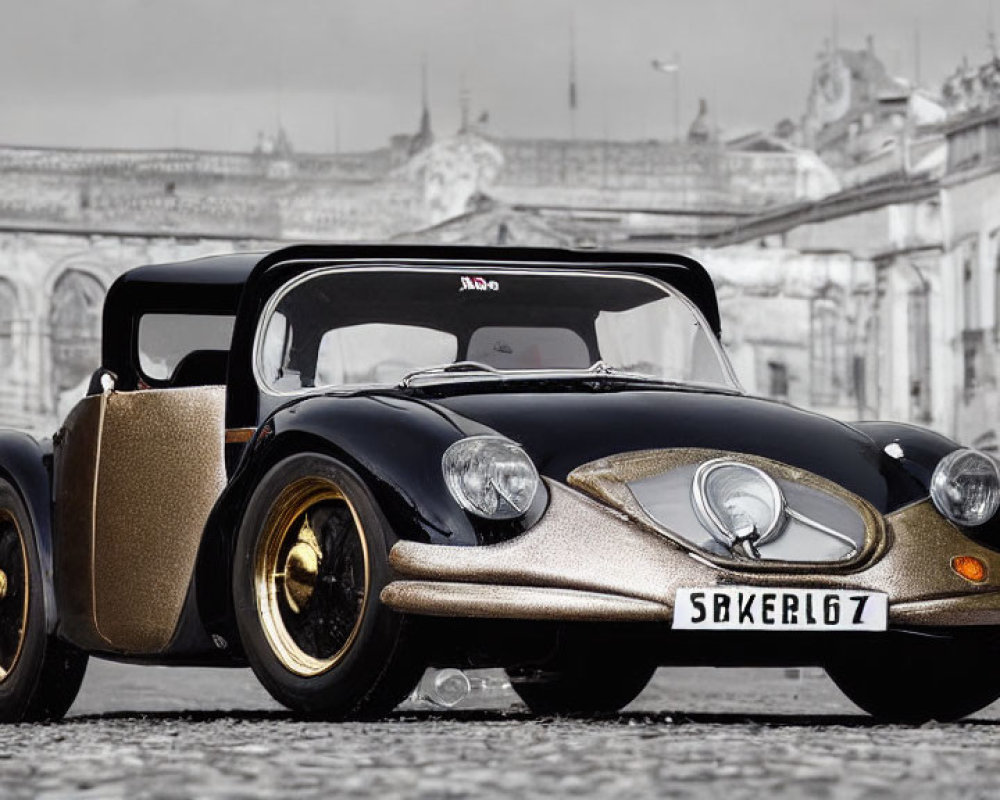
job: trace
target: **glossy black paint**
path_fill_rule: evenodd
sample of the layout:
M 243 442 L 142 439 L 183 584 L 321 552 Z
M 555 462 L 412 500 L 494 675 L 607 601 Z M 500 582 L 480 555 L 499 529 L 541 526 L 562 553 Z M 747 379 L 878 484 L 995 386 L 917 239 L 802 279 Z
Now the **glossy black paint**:
M 502 524 L 488 523 L 463 511 L 448 493 L 441 475 L 441 458 L 448 445 L 465 436 L 496 432 L 523 444 L 542 475 L 561 483 L 576 466 L 616 453 L 653 448 L 700 447 L 757 454 L 814 472 L 862 496 L 884 513 L 926 497 L 928 485 L 883 452 L 881 445 L 866 433 L 826 417 L 772 401 L 730 393 L 644 387 L 610 380 L 589 381 L 456 382 L 420 389 L 306 396 L 289 402 L 266 420 L 256 438 L 247 448 L 207 530 L 198 568 L 198 606 L 209 630 L 230 640 L 234 633 L 228 578 L 240 513 L 264 473 L 284 457 L 303 451 L 323 452 L 344 462 L 369 485 L 396 538 L 456 546 L 472 546 L 508 539 L 534 523 L 543 511 L 547 498 L 539 497 L 525 520 Z M 913 441 L 945 447 L 948 440 L 916 430 Z
M 865 422 L 852 427 L 787 405 L 728 392 L 655 387 L 604 378 L 581 381 L 456 381 L 401 390 L 281 397 L 260 393 L 252 374 L 253 341 L 261 311 L 273 292 L 291 278 L 315 266 L 372 264 L 513 267 L 537 265 L 552 269 L 618 269 L 666 280 L 697 304 L 717 337 L 720 332 L 718 308 L 710 277 L 696 261 L 673 255 L 505 248 L 358 245 L 296 246 L 272 253 L 213 257 L 181 265 L 147 266 L 126 273 L 110 289 L 105 307 L 103 367 L 119 374 L 118 388 L 135 389 L 139 382 L 135 337 L 138 319 L 146 312 L 237 314 L 228 367 L 227 427 L 257 429 L 248 445 L 227 445 L 226 460 L 230 480 L 207 523 L 187 601 L 172 648 L 156 660 L 177 663 L 241 663 L 230 582 L 236 537 L 248 499 L 265 473 L 285 457 L 308 450 L 336 457 L 357 473 L 372 491 L 394 537 L 455 546 L 476 546 L 514 537 L 539 519 L 548 501 L 541 491 L 524 520 L 490 524 L 463 511 L 448 493 L 441 475 L 441 455 L 450 444 L 467 435 L 499 433 L 523 444 L 543 476 L 562 482 L 573 468 L 603 456 L 631 450 L 673 447 L 703 447 L 752 453 L 798 466 L 827 478 L 860 495 L 884 513 L 927 496 L 928 478 L 939 457 L 958 445 L 920 428 Z M 50 479 L 44 463 L 48 451 L 26 436 L 0 434 L 0 464 L 24 495 L 35 520 L 47 573 L 51 579 Z M 889 441 L 900 441 L 907 457 L 897 462 L 882 451 Z
M 925 488 L 929 488 L 932 475 L 941 458 L 959 447 L 953 440 L 929 430 L 908 424 L 879 421 L 864 421 L 853 423 L 853 427 L 870 437 L 881 450 L 891 444 L 899 444 L 903 451 L 903 457 L 897 460 L 903 469 L 910 474 Z
M 341 459 L 369 484 L 397 537 L 467 547 L 517 534 L 517 526 L 491 526 L 461 510 L 447 492 L 440 474 L 440 458 L 447 446 L 462 436 L 496 432 L 523 443 L 542 474 L 561 482 L 575 466 L 617 452 L 658 447 L 706 447 L 750 452 L 800 466 L 845 486 L 885 512 L 926 496 L 926 482 L 888 457 L 870 435 L 827 418 L 778 403 L 721 392 L 667 390 L 603 381 L 563 383 L 456 382 L 433 388 L 291 398 L 260 394 L 250 369 L 253 341 L 259 316 L 271 292 L 305 270 L 333 263 L 378 263 L 541 264 L 567 267 L 620 265 L 661 278 L 691 294 L 718 335 L 718 311 L 709 277 L 694 261 L 661 256 L 460 248 L 295 247 L 264 257 L 253 270 L 242 295 L 230 359 L 227 423 L 230 427 L 258 426 L 258 434 L 250 445 L 229 447 L 231 481 L 207 527 L 196 575 L 197 609 L 208 630 L 235 642 L 229 583 L 232 553 L 242 509 L 262 475 L 283 457 L 309 449 Z M 544 508 L 544 498 L 532 510 L 528 523 Z
M 904 455 L 899 460 L 899 465 L 928 489 L 936 466 L 943 457 L 959 447 L 955 442 L 939 434 L 913 425 L 887 422 L 859 422 L 854 426 L 868 435 L 882 448 L 890 444 L 899 444 Z M 982 526 L 962 527 L 963 532 L 989 548 L 1000 551 L 1000 519 L 996 516 Z
M 693 447 L 735 451 L 758 455 L 803 468 L 837 483 L 871 502 L 880 511 L 887 512 L 926 496 L 926 487 L 882 451 L 868 435 L 843 423 L 775 401 L 729 393 L 651 388 L 607 381 L 545 391 L 543 385 L 530 388 L 524 384 L 511 390 L 470 394 L 445 387 L 432 390 L 441 406 L 493 428 L 525 446 L 541 473 L 562 482 L 573 468 L 596 459 L 621 452 L 658 448 Z
M 230 641 L 235 633 L 228 578 L 242 511 L 263 475 L 284 458 L 302 452 L 317 452 L 332 456 L 353 470 L 372 492 L 394 538 L 469 547 L 506 540 L 524 531 L 539 519 L 547 504 L 547 494 L 542 487 L 524 518 L 492 523 L 465 512 L 448 493 L 442 477 L 441 458 L 447 447 L 464 436 L 495 433 L 492 429 L 460 416 L 439 405 L 397 393 L 367 392 L 350 395 L 313 395 L 290 402 L 267 419 L 238 459 L 239 464 L 209 521 L 199 558 L 196 576 L 198 606 L 209 629 Z

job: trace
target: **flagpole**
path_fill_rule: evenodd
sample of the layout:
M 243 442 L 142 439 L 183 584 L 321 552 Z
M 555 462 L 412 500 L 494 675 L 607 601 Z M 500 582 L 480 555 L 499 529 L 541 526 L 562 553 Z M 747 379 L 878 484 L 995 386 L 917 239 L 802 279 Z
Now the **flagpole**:
M 673 76 L 673 105 L 674 127 L 674 140 L 680 142 L 680 117 L 681 95 L 680 72 L 680 55 L 676 51 L 672 62 L 663 60 L 656 58 L 652 59 L 651 66 L 655 71 Z
M 674 52 L 674 64 L 677 66 L 673 73 L 674 81 L 674 138 L 676 142 L 681 142 L 681 137 L 680 106 L 681 106 L 680 91 L 680 75 L 681 71 L 680 64 L 680 53 Z

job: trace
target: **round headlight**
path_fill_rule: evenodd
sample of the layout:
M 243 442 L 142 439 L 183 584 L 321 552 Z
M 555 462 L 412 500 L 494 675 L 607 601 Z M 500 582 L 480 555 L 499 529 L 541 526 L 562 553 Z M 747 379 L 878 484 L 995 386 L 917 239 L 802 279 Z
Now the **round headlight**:
M 784 518 L 785 506 L 784 498 L 776 482 L 760 469 L 741 462 L 720 459 L 706 462 L 699 467 L 694 476 L 694 504 L 700 520 L 706 529 L 723 544 L 731 544 L 740 538 L 756 533 L 755 545 L 761 545 L 779 532 Z
M 442 459 L 442 470 L 447 487 L 454 498 L 464 509 L 487 519 L 509 519 L 521 516 L 528 510 L 538 488 L 539 478 L 533 463 L 521 447 L 508 439 L 492 436 L 475 436 L 456 441 L 445 452 Z
M 1000 475 L 996 462 L 987 455 L 971 449 L 959 449 L 945 456 L 936 467 L 931 480 L 930 495 L 934 504 L 941 514 L 956 523 L 965 526 L 978 526 L 990 520 L 1000 507 Z

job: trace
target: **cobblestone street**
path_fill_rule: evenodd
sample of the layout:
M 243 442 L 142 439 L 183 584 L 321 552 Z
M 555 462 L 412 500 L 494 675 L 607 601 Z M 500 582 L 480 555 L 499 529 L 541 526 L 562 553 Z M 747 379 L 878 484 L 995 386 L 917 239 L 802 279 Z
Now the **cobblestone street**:
M 873 725 L 847 702 L 821 672 L 771 670 L 661 670 L 648 690 L 622 715 L 604 719 L 550 719 L 529 717 L 511 696 L 488 697 L 484 703 L 501 709 L 466 708 L 448 712 L 404 707 L 390 720 L 375 724 L 327 724 L 294 722 L 270 701 L 249 672 L 129 667 L 95 661 L 70 719 L 60 725 L 0 727 L 0 794 L 4 797 L 268 797 L 355 796 L 366 797 L 553 796 L 596 797 L 789 797 L 868 798 L 993 797 L 1000 771 L 997 743 L 1000 705 L 963 724 L 910 728 Z

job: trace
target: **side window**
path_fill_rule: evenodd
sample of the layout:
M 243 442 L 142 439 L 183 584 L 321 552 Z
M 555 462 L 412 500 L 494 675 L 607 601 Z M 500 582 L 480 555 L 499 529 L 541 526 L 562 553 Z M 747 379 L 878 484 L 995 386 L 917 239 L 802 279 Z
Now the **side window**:
M 139 366 L 144 377 L 157 381 L 168 381 L 173 377 L 178 366 L 185 357 L 197 351 L 213 351 L 213 354 L 228 353 L 232 336 L 234 317 L 225 315 L 170 314 L 151 313 L 143 315 L 139 321 L 137 343 Z M 210 376 L 207 367 L 204 371 L 204 379 L 196 383 L 223 383 L 226 377 L 214 366 L 223 362 L 215 357 Z

